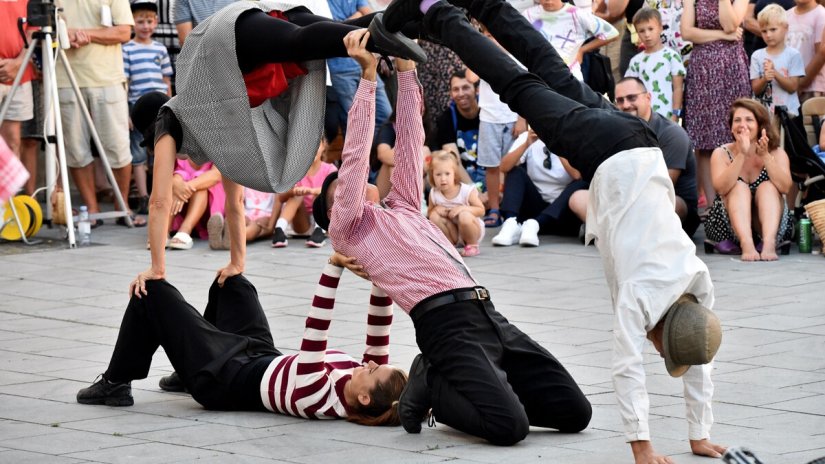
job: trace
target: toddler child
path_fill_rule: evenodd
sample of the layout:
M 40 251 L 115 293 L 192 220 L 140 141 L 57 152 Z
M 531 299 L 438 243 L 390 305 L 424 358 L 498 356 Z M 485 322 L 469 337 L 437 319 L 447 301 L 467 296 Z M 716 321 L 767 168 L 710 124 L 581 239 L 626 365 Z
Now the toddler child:
M 173 71 L 168 53 L 165 46 L 151 39 L 157 26 L 157 4 L 153 1 L 138 0 L 131 4 L 134 21 L 135 38 L 122 46 L 124 71 L 128 84 L 128 99 L 130 115 L 132 107 L 141 96 L 152 91 L 158 91 L 171 96 L 171 78 Z M 130 118 L 130 147 L 132 156 L 133 174 L 139 197 L 139 203 L 136 209 L 138 214 L 148 214 L 147 164 L 148 156 L 145 147 L 141 146 L 143 135 L 133 127 Z
M 439 227 L 448 239 L 455 244 L 463 241 L 464 249 L 460 254 L 465 257 L 475 256 L 479 254 L 479 242 L 483 239 L 485 228 L 481 218 L 485 212 L 478 191 L 474 185 L 461 183 L 457 176 L 459 166 L 457 158 L 451 152 L 437 151 L 433 153 L 428 172 L 429 180 L 432 187 L 430 193 L 428 215 L 429 220 Z
M 334 165 L 323 161 L 328 145 L 326 139 L 322 136 L 315 158 L 306 175 L 289 191 L 280 195 L 281 206 L 279 216 L 275 224 L 272 241 L 272 248 L 283 248 L 287 246 L 288 242 L 286 233 L 287 227 L 291 225 L 294 232 L 299 235 L 305 235 L 311 232 L 310 236 L 306 242 L 306 246 L 314 248 L 322 247 L 325 243 L 325 232 L 319 227 L 315 226 L 312 215 L 314 198 L 320 193 L 324 179 L 331 173 L 337 170 Z
M 644 82 L 645 86 L 651 94 L 651 107 L 657 113 L 676 122 L 682 115 L 683 89 L 685 70 L 680 53 L 664 45 L 662 41 L 662 33 L 663 29 L 661 15 L 658 10 L 646 7 L 637 11 L 633 18 L 633 24 L 644 50 L 632 58 L 624 77 L 637 77 Z
M 799 114 L 800 102 L 797 93 L 801 79 L 805 75 L 805 71 L 802 56 L 796 49 L 784 44 L 788 29 L 787 12 L 780 6 L 776 4 L 770 4 L 763 9 L 757 17 L 762 37 L 767 47 L 755 51 L 751 57 L 750 66 L 750 76 L 753 93 L 767 108 L 772 116 L 775 106 L 785 106 L 792 117 Z

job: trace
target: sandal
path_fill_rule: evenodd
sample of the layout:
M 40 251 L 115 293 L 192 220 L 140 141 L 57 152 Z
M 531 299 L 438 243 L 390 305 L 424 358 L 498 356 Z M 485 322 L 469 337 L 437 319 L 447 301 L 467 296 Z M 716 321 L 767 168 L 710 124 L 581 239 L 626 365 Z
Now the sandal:
M 480 253 L 478 244 L 470 245 L 465 244 L 464 249 L 460 252 L 461 256 L 466 257 L 471 257 L 479 255 Z
M 181 232 L 177 232 L 167 244 L 167 247 L 172 249 L 187 250 L 193 248 L 193 240 L 189 234 Z
M 486 228 L 494 228 L 502 226 L 502 221 L 501 214 L 499 209 L 490 209 L 488 213 L 484 218 L 483 221 Z
M 130 217 L 132 224 L 135 228 L 145 227 L 148 224 L 145 218 L 141 216 L 137 216 L 133 213 L 130 213 Z M 117 225 L 128 227 L 128 225 L 124 217 L 119 217 L 116 221 Z M 99 222 L 102 224 L 102 221 Z

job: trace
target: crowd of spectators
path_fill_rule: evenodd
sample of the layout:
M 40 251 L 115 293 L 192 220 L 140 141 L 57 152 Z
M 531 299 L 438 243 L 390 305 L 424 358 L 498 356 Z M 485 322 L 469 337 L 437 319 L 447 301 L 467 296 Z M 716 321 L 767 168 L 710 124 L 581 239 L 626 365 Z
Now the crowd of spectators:
M 778 146 L 771 117 L 776 106 L 784 106 L 791 116 L 798 116 L 801 101 L 825 94 L 825 46 L 825 9 L 814 0 L 623 0 L 565 3 L 560 0 L 513 1 L 526 19 L 551 42 L 577 78 L 588 81 L 587 55 L 601 51 L 612 58 L 617 108 L 646 120 L 658 137 L 676 193 L 674 208 L 690 237 L 711 211 L 706 234 L 722 253 L 741 253 L 743 260 L 776 259 L 775 247 L 787 241 L 790 216 L 783 196 L 791 190 L 787 155 Z M 560 153 L 551 153 L 519 117 L 451 51 L 439 45 L 422 41 L 430 60 L 418 70 L 425 93 L 424 119 L 427 138 L 421 154 L 427 161 L 429 211 L 423 210 L 469 256 L 476 255 L 485 228 L 501 227 L 491 242 L 495 245 L 539 246 L 538 234 L 577 235 L 586 219 L 588 186 Z M 61 0 L 70 43 L 67 54 L 103 149 L 100 154 L 64 71 L 58 66 L 60 109 L 66 142 L 66 156 L 74 184 L 91 213 L 99 212 L 96 182 L 94 157 L 106 156 L 118 188 L 137 214 L 147 214 L 152 162 L 138 133 L 130 132 L 129 107 L 143 94 L 154 91 L 174 95 L 174 62 L 189 33 L 202 21 L 233 0 Z M 308 176 L 287 192 L 275 195 L 247 190 L 247 240 L 271 238 L 273 247 L 286 247 L 289 235 L 306 235 L 308 246 L 324 246 L 324 231 L 312 223 L 312 202 L 346 135 L 345 117 L 359 79 L 359 66 L 350 58 L 328 60 L 329 77 L 326 134 Z M 0 133 L 33 175 L 24 190 L 30 194 L 35 188 L 37 149 L 43 136 L 40 88 L 37 63 L 23 63 L 24 39 L 17 33 L 16 18 L 26 15 L 26 0 L 0 2 L 0 97 L 14 99 Z M 220 175 L 215 167 L 179 160 L 175 175 L 175 215 L 168 247 L 190 249 L 194 238 L 208 239 L 211 249 L 226 248 Z M 395 143 L 391 66 L 385 66 L 387 86 L 379 79 L 376 101 L 376 126 L 371 177 L 383 199 L 389 190 Z M 317 0 L 299 2 L 318 14 L 341 20 L 356 20 L 386 5 L 362 0 Z M 11 81 L 20 67 L 27 67 L 19 91 L 10 96 Z M 134 226 L 144 226 L 145 218 L 130 212 Z

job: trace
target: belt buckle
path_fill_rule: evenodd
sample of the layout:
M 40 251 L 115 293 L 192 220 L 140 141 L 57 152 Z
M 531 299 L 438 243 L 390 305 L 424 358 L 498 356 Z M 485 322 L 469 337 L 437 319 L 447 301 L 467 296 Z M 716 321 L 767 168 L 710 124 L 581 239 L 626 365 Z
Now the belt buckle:
M 476 295 L 479 300 L 489 300 L 490 296 L 489 291 L 485 288 L 481 287 L 477 287 L 473 289 L 475 291 Z

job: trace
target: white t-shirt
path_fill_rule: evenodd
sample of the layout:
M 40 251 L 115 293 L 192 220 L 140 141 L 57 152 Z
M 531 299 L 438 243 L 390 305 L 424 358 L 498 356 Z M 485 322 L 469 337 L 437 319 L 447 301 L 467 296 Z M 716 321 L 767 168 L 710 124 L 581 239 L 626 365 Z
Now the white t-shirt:
M 771 59 L 778 74 L 791 77 L 801 77 L 806 74 L 801 55 L 796 49 L 786 46 L 780 54 L 775 56 L 768 54 L 765 48 L 757 50 L 753 53 L 750 63 L 750 80 L 764 77 L 764 63 L 766 59 Z M 797 92 L 787 93 L 775 80 L 769 82 L 762 94 L 756 96 L 766 106 L 773 115 L 775 106 L 786 106 L 788 113 L 793 116 L 798 115 L 800 104 Z
M 505 124 L 514 122 L 519 118 L 517 114 L 510 110 L 509 106 L 500 100 L 499 95 L 495 93 L 486 81 L 480 79 L 479 86 L 479 99 L 478 104 L 480 108 L 479 116 L 479 120 L 486 123 Z
M 788 27 L 788 31 L 785 41 L 786 46 L 794 48 L 801 54 L 804 65 L 807 65 L 813 58 L 816 52 L 816 43 L 820 42 L 825 26 L 825 8 L 818 4 L 814 9 L 806 13 L 800 15 L 796 13 L 797 8 L 795 7 L 788 11 L 787 15 Z M 823 67 L 814 79 L 809 87 L 804 89 L 799 89 L 800 92 L 805 91 L 825 91 L 825 67 Z
M 558 156 L 545 150 L 546 146 L 541 140 L 537 140 L 527 148 L 518 163 L 524 164 L 529 178 L 533 181 L 545 202 L 552 203 L 574 179 L 567 172 Z M 513 151 L 527 140 L 527 131 L 516 138 L 509 151 Z M 551 166 L 549 170 L 544 167 L 544 163 L 548 156 L 548 152 Z

